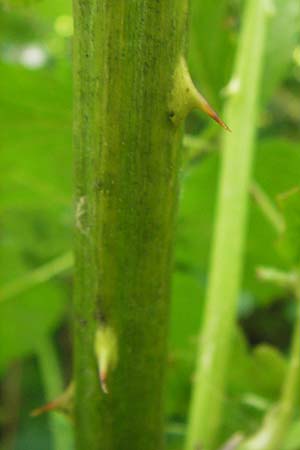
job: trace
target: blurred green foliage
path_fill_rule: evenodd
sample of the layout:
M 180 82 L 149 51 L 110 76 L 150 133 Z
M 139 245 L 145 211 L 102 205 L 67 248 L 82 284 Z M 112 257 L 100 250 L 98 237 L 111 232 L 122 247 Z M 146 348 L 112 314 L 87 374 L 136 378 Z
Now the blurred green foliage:
M 71 134 L 72 86 L 71 61 L 71 2 L 64 0 L 43 0 L 29 1 L 9 0 L 0 5 L 0 121 L 1 125 L 0 154 L 1 184 L 0 209 L 1 242 L 0 265 L 0 280 L 2 288 L 12 284 L 70 250 L 72 243 L 72 170 Z M 237 431 L 253 432 L 270 404 L 278 398 L 286 367 L 285 355 L 273 346 L 271 328 L 288 316 L 286 333 L 289 337 L 293 316 L 289 293 L 271 285 L 261 285 L 254 276 L 257 264 L 290 270 L 290 259 L 286 253 L 292 248 L 292 262 L 299 264 L 299 249 L 294 244 L 299 232 L 300 129 L 299 122 L 300 100 L 300 25 L 298 0 L 276 0 L 268 38 L 255 168 L 253 178 L 277 206 L 279 194 L 294 190 L 292 196 L 281 196 L 279 201 L 288 216 L 293 216 L 288 233 L 287 244 L 283 244 L 256 202 L 252 201 L 249 221 L 243 284 L 239 311 L 244 330 L 240 328 L 235 333 L 228 392 L 223 402 L 227 412 L 222 434 L 224 440 Z M 170 448 L 180 448 L 183 439 L 193 370 L 193 360 L 203 307 L 219 170 L 219 136 L 203 116 L 195 114 L 188 119 L 187 130 L 195 134 L 195 143 L 203 136 L 200 148 L 184 148 L 186 161 L 181 174 L 182 181 L 175 253 L 168 384 L 166 389 L 167 409 L 167 437 Z M 70 332 L 71 274 L 68 269 L 47 282 L 39 283 L 9 299 L 0 299 L 0 374 L 2 382 L 1 437 L 0 449 L 52 449 L 47 418 L 29 419 L 28 414 L 32 408 L 43 402 L 45 385 L 37 364 L 38 345 L 45 337 L 55 343 L 63 374 L 70 374 Z M 230 80 L 235 50 L 239 35 L 242 0 L 194 0 L 192 5 L 190 45 L 190 65 L 195 81 L 211 102 L 220 109 L 226 98 L 226 87 Z M 252 336 L 246 322 L 259 313 L 258 333 L 267 343 L 251 349 Z M 295 450 L 300 447 L 299 416 L 288 437 L 285 450 Z M 17 372 L 21 372 L 12 391 L 7 388 L 8 382 Z M 268 306 L 279 304 L 274 314 L 270 316 Z

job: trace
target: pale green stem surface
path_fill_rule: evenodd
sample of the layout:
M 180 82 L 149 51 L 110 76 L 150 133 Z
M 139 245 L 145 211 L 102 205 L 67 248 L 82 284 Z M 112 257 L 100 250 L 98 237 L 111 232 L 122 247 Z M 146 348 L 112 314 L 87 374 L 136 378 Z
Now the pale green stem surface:
M 49 336 L 44 336 L 37 345 L 36 350 L 37 358 L 47 402 L 51 402 L 63 392 L 64 388 L 59 363 L 54 344 Z M 74 446 L 73 439 L 73 433 L 71 421 L 60 413 L 54 412 L 49 413 L 50 426 L 53 442 L 53 450 L 73 450 Z
M 194 450 L 198 448 L 209 450 L 215 448 L 216 439 L 222 418 L 222 407 L 228 367 L 228 360 L 241 281 L 243 256 L 247 218 L 248 199 L 254 148 L 254 144 L 264 52 L 267 21 L 266 1 L 258 0 L 247 0 L 235 71 L 231 84 L 232 94 L 228 100 L 224 119 L 233 131 L 224 135 L 222 154 L 222 163 L 215 228 L 213 238 L 213 245 L 209 281 L 206 300 L 206 309 L 199 347 L 199 351 L 192 395 L 186 446 L 186 450 Z

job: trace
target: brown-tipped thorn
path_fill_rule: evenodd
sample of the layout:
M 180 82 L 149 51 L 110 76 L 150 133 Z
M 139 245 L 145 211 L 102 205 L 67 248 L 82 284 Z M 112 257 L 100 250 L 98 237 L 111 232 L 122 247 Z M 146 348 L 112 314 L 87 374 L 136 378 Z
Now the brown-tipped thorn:
M 199 104 L 199 105 L 203 111 L 224 129 L 229 132 L 233 131 L 228 127 L 228 126 L 218 115 L 215 111 L 210 105 L 206 99 L 198 92 Z
M 37 417 L 43 414 L 57 409 L 59 405 L 59 401 L 55 400 L 56 401 L 52 401 L 42 406 L 31 411 L 30 416 L 33 417 Z
M 108 394 L 109 392 L 107 386 L 107 376 L 106 372 L 100 372 L 99 376 L 100 380 L 101 387 L 104 394 Z
M 54 410 L 65 414 L 71 417 L 73 407 L 74 387 L 74 382 L 71 382 L 67 388 L 60 396 L 48 403 L 40 407 L 33 410 L 30 414 L 32 417 L 36 417 L 44 413 L 50 412 Z

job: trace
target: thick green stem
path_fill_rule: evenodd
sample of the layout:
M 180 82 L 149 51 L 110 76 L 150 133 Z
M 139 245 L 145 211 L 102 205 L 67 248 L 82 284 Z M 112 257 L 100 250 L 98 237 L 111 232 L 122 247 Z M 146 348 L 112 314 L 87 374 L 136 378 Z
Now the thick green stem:
M 215 230 L 214 235 L 210 275 L 206 303 L 206 310 L 200 343 L 191 407 L 186 449 L 193 450 L 199 447 L 208 450 L 213 449 L 221 419 L 221 410 L 226 382 L 228 359 L 240 284 L 247 215 L 248 195 L 252 166 L 255 131 L 264 48 L 267 12 L 266 7 L 267 2 L 260 0 L 249 0 L 246 7 L 240 44 L 237 55 L 236 69 L 228 90 L 232 93 L 227 105 L 225 119 L 231 128 L 233 133 L 225 133 L 222 155 L 222 165 Z
M 74 147 L 76 163 L 76 202 L 74 331 L 75 335 L 75 429 L 78 450 L 160 450 L 163 439 L 163 396 L 169 300 L 172 239 L 178 189 L 179 153 L 181 126 L 170 119 L 181 114 L 181 110 L 173 111 L 174 91 L 178 92 L 178 66 L 184 52 L 186 31 L 187 0 L 74 0 L 75 33 L 74 46 L 75 115 L 74 132 Z M 102 391 L 97 373 L 97 363 L 101 374 Z

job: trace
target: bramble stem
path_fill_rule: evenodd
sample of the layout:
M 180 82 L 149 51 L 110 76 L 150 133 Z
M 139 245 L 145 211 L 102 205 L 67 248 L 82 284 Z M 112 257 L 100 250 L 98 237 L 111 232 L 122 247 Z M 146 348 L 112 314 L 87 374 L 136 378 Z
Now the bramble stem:
M 181 124 L 176 125 L 170 121 L 174 112 L 169 108 L 176 67 L 185 47 L 187 8 L 187 0 L 138 1 L 118 0 L 74 0 L 75 33 L 74 46 L 74 87 L 75 95 L 74 146 L 76 170 L 76 203 L 74 331 L 75 337 L 75 364 L 74 375 L 76 387 L 75 410 L 76 445 L 78 450 L 161 450 L 163 441 L 163 397 L 168 323 L 172 241 L 178 193 L 179 151 L 182 134 Z M 98 377 L 95 343 L 96 329 L 106 337 L 97 348 L 100 364 L 104 362 L 109 373 L 101 372 L 103 392 Z

